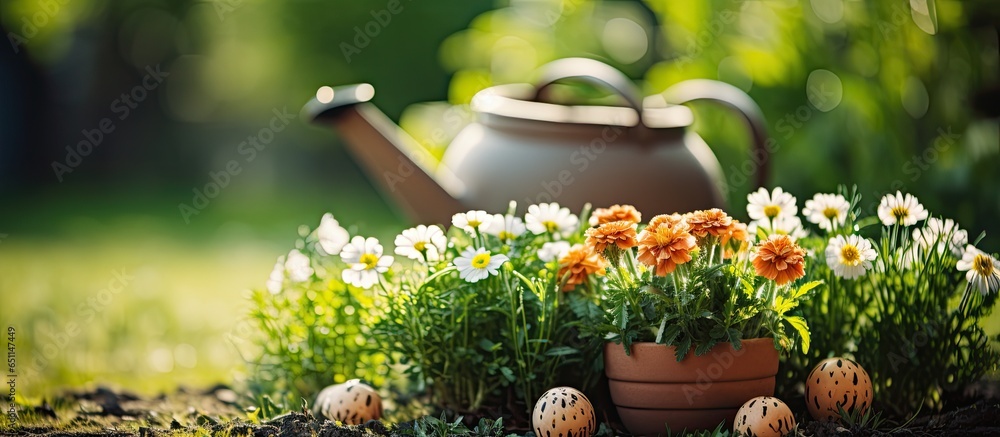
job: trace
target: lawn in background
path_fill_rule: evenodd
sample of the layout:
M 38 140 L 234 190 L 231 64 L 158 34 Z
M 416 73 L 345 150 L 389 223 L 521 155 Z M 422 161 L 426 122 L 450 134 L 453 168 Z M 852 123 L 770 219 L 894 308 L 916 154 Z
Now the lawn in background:
M 47 195 L 13 202 L 10 211 L 17 211 L 17 218 L 5 217 L 0 251 L 0 324 L 16 328 L 17 393 L 24 400 L 35 401 L 63 389 L 106 384 L 150 395 L 174 390 L 179 386 L 196 387 L 239 380 L 243 362 L 231 339 L 245 337 L 239 323 L 246 310 L 245 290 L 262 287 L 277 258 L 293 247 L 299 225 L 316 226 L 323 212 L 332 211 L 347 225 L 357 223 L 364 234 L 388 239 L 401 223 L 369 187 L 363 186 L 333 194 L 322 187 L 310 191 L 260 197 L 261 202 L 218 201 L 185 225 L 175 207 L 176 197 L 170 194 L 142 195 L 127 194 L 81 197 L 79 192 Z

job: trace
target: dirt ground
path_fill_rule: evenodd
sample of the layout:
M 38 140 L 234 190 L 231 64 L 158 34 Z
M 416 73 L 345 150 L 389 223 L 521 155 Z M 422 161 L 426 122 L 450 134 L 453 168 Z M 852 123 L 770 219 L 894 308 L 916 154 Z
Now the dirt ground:
M 0 428 L 0 434 L 7 436 L 80 436 L 113 437 L 138 436 L 142 437 L 205 436 L 287 437 L 396 436 L 418 435 L 412 422 L 387 426 L 375 420 L 359 426 L 339 426 L 332 422 L 317 418 L 307 412 L 293 412 L 264 421 L 256 421 L 239 403 L 239 395 L 228 387 L 220 385 L 206 390 L 179 390 L 171 394 L 145 398 L 126 392 L 104 388 L 83 392 L 70 392 L 53 400 L 30 406 L 18 406 L 20 418 L 17 424 Z M 980 400 L 963 407 L 939 414 L 920 416 L 903 426 L 887 421 L 876 429 L 805 420 L 799 424 L 798 436 L 1000 436 L 1000 400 L 994 398 L 990 400 Z M 625 435 L 618 431 L 612 431 L 608 434 Z

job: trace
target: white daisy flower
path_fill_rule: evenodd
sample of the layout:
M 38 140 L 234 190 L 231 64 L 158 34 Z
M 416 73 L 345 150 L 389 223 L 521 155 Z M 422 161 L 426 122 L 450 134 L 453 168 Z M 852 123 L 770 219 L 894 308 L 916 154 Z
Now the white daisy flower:
M 510 241 L 524 234 L 526 227 L 521 218 L 509 215 L 495 214 L 492 219 L 489 226 L 485 231 L 485 233 L 496 236 L 502 241 Z
M 436 225 L 426 226 L 421 224 L 416 227 L 404 230 L 401 234 L 396 236 L 394 242 L 395 248 L 394 250 L 395 254 L 405 256 L 411 259 L 423 261 L 437 261 L 446 248 L 447 240 L 442 229 Z
M 272 294 L 279 294 L 283 289 L 283 285 L 285 270 L 285 261 L 283 256 L 279 256 L 266 282 L 266 289 Z
M 836 227 L 842 226 L 845 222 L 848 211 L 850 207 L 850 203 L 841 195 L 837 194 L 825 194 L 819 193 L 814 195 L 813 199 L 806 201 L 803 213 L 808 221 L 818 225 L 823 229 L 831 231 Z
M 452 220 L 452 225 L 461 228 L 467 232 L 473 234 L 477 232 L 485 232 L 490 225 L 493 218 L 493 216 L 481 210 L 472 210 L 465 213 L 454 214 Z
M 768 221 L 767 219 L 761 220 L 755 220 L 748 224 L 747 228 L 749 235 L 756 237 L 759 229 L 763 229 L 766 235 L 788 235 L 792 240 L 797 240 L 808 236 L 808 232 L 803 228 L 801 220 L 798 216 L 793 215 L 791 216 L 780 216 Z
M 550 262 L 558 260 L 562 258 L 567 254 L 571 247 L 570 243 L 563 241 L 556 241 L 554 242 L 548 242 L 544 243 L 538 253 L 538 258 L 545 262 Z
M 950 219 L 943 219 L 933 217 L 928 219 L 922 229 L 914 229 L 912 233 L 914 239 L 921 248 L 927 249 L 935 246 L 939 254 L 949 249 L 957 258 L 963 255 L 965 246 L 968 242 L 968 235 L 966 231 L 958 228 L 957 223 Z
M 289 279 L 294 282 L 303 282 L 307 280 L 313 275 L 314 271 L 311 266 L 311 263 L 309 258 L 296 249 L 292 249 L 289 253 L 286 258 L 284 265 L 285 270 L 288 271 Z
M 773 220 L 778 217 L 793 216 L 797 214 L 796 198 L 789 193 L 783 191 L 782 187 L 776 187 L 770 194 L 765 188 L 761 187 L 757 191 L 752 193 L 747 196 L 748 202 L 747 210 L 748 214 L 752 220 Z
M 474 283 L 487 278 L 491 275 L 497 275 L 501 265 L 509 260 L 508 257 L 502 254 L 493 255 L 484 248 L 475 249 L 470 247 L 464 250 L 459 257 L 454 260 L 454 264 L 459 270 L 460 278 L 470 283 Z
M 349 242 L 350 238 L 348 231 L 339 225 L 339 223 L 332 214 L 326 212 L 321 219 L 321 223 L 316 230 L 316 234 L 319 246 L 321 252 L 331 256 L 339 254 L 343 247 Z
M 1000 263 L 995 258 L 979 250 L 972 245 L 967 245 L 961 260 L 957 261 L 957 269 L 960 271 L 967 271 L 966 277 L 968 282 L 984 296 L 990 293 L 996 292 L 1000 286 Z
M 578 217 L 572 214 L 568 208 L 562 207 L 557 203 L 553 202 L 554 203 L 531 205 L 528 209 L 525 220 L 527 229 L 535 234 L 551 233 L 557 236 L 574 232 L 577 228 L 579 221 Z
M 855 279 L 864 275 L 872 268 L 872 261 L 876 259 L 877 254 L 869 240 L 856 235 L 850 235 L 846 237 L 839 235 L 829 240 L 825 253 L 827 265 L 831 268 L 836 276 L 847 279 Z
M 903 195 L 899 190 L 895 195 L 890 194 L 886 195 L 882 198 L 877 210 L 877 215 L 885 226 L 897 225 L 907 226 L 911 226 L 928 217 L 928 213 L 915 197 L 910 194 Z
M 350 267 L 342 271 L 342 279 L 349 284 L 366 289 L 370 288 L 377 283 L 381 274 L 385 273 L 395 260 L 392 256 L 383 256 L 383 248 L 376 238 L 356 236 L 343 248 L 340 254 L 342 261 Z

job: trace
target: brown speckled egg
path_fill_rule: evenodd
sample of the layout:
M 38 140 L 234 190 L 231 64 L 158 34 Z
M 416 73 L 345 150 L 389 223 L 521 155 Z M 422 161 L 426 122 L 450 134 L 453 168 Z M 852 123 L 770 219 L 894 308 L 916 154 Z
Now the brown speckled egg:
M 737 413 L 733 428 L 735 434 L 756 437 L 781 437 L 791 432 L 796 426 L 795 418 L 788 406 L 777 398 L 766 396 L 761 396 L 752 399 L 743 404 Z
M 537 437 L 590 437 L 597 431 L 596 419 L 592 405 L 587 397 L 580 391 L 570 387 L 557 387 L 549 390 L 542 395 L 535 404 L 531 418 L 534 432 Z
M 330 420 L 340 421 L 345 424 L 352 425 L 362 424 L 370 420 L 379 420 L 382 415 L 382 399 L 374 389 L 354 378 L 342 384 L 332 385 L 325 388 L 318 394 L 314 406 L 314 410 Z
M 849 359 L 835 357 L 824 360 L 817 365 L 809 375 L 805 387 L 805 394 L 807 406 L 810 414 L 815 420 L 838 421 L 840 417 L 838 406 L 850 413 L 857 412 L 863 414 L 871 405 L 873 394 L 872 384 L 869 375 L 859 364 Z

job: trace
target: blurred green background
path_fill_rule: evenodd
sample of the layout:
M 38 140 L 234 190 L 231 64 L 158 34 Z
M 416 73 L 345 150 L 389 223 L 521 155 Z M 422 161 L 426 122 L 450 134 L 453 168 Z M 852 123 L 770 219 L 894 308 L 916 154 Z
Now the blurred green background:
M 148 392 L 238 378 L 244 290 L 262 286 L 277 256 L 287 251 L 301 223 L 315 226 L 324 211 L 368 234 L 389 239 L 405 222 L 363 176 L 333 133 L 293 119 L 250 163 L 238 151 L 239 144 L 269 125 L 276 110 L 296 114 L 319 86 L 370 81 L 378 91 L 374 102 L 423 144 L 439 154 L 461 126 L 445 122 L 449 108 L 463 109 L 475 92 L 492 84 L 531 81 L 535 67 L 565 56 L 584 56 L 603 60 L 625 71 L 650 95 L 690 77 L 723 80 L 748 92 L 760 105 L 779 144 L 769 185 L 782 185 L 803 202 L 814 193 L 833 191 L 838 184 L 858 184 L 871 211 L 883 193 L 898 189 L 916 194 L 931 212 L 956 219 L 973 235 L 988 230 L 982 249 L 1000 251 L 1000 171 L 998 8 L 990 1 L 725 0 L 699 1 L 475 0 L 399 1 L 386 25 L 376 23 L 392 2 L 378 0 L 349 2 L 232 0 L 192 1 L 8 0 L 0 3 L 0 24 L 9 44 L 0 50 L 0 323 L 16 328 L 22 396 L 38 396 L 60 386 L 109 382 Z M 750 182 L 738 176 L 750 143 L 739 121 L 717 108 L 697 106 L 695 129 L 711 144 L 730 180 L 730 209 L 742 217 Z M 245 165 L 203 209 L 185 219 L 178 205 L 187 204 L 234 158 Z M 94 135 L 104 117 L 115 127 L 69 172 L 52 165 L 72 163 L 66 148 Z M 163 70 L 165 79 L 137 90 L 150 71 Z M 378 33 L 366 42 L 357 35 L 373 22 Z

